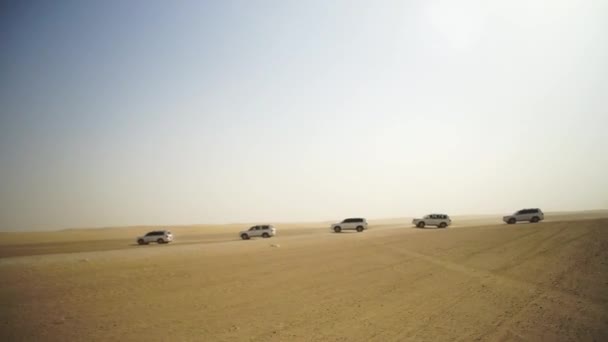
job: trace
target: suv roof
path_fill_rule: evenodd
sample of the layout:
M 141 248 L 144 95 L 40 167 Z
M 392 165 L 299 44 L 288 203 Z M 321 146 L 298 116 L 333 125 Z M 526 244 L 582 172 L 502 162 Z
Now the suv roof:
M 172 232 L 165 230 L 159 230 L 155 231 L 151 231 L 145 234 L 148 235 L 156 235 L 169 234 Z

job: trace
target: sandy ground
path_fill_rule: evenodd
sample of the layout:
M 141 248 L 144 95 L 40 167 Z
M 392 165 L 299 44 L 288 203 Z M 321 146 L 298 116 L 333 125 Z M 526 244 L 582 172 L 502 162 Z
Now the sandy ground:
M 164 341 L 320 341 L 505 340 L 514 341 L 608 340 L 608 218 L 608 212 L 547 213 L 547 220 L 538 224 L 503 225 L 496 217 L 461 217 L 448 229 L 412 229 L 408 218 L 369 222 L 373 225 L 365 232 L 329 233 L 326 224 L 277 225 L 279 236 L 269 239 L 238 240 L 237 233 L 244 225 L 171 227 L 177 238 L 174 244 L 139 246 L 133 244 L 135 236 L 150 228 L 140 227 L 35 233 L 0 233 L 0 341 L 115 341 L 138 340 Z

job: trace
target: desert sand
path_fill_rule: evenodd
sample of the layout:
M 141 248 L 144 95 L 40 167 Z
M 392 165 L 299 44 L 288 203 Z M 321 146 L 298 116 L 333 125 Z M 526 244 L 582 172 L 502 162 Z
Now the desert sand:
M 236 234 L 248 224 L 170 227 L 177 241 L 168 245 L 135 246 L 135 237 L 158 227 L 135 227 L 67 230 L 54 232 L 0 233 L 0 341 L 121 341 L 138 340 L 161 341 L 445 341 L 450 340 L 527 341 L 608 340 L 608 211 L 575 213 L 547 213 L 547 220 L 537 224 L 504 225 L 498 216 L 454 217 L 454 225 L 447 229 L 419 229 L 411 227 L 410 218 L 370 221 L 370 229 L 364 232 L 330 233 L 327 223 L 277 224 L 278 237 L 241 241 Z

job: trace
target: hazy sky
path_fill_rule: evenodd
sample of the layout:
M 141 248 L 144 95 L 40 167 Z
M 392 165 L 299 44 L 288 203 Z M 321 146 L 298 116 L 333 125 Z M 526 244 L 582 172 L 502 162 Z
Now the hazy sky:
M 431 212 L 462 213 L 508 213 L 523 207 L 540 207 L 546 211 L 608 208 L 608 1 L 427 1 L 3 1 L 0 5 L 0 230 L 35 229 L 143 224 L 312 221 L 357 216 L 372 218 L 414 216 Z

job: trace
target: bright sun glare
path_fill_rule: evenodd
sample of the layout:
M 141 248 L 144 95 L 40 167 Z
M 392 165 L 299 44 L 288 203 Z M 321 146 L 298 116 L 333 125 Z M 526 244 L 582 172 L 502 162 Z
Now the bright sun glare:
M 430 30 L 432 34 L 437 36 L 441 43 L 457 49 L 464 49 L 469 48 L 474 45 L 481 39 L 487 18 L 487 13 L 485 13 L 481 3 L 473 2 L 461 3 L 457 3 L 449 1 L 439 1 L 428 4 L 424 11 L 423 18 L 423 24 L 426 30 Z

